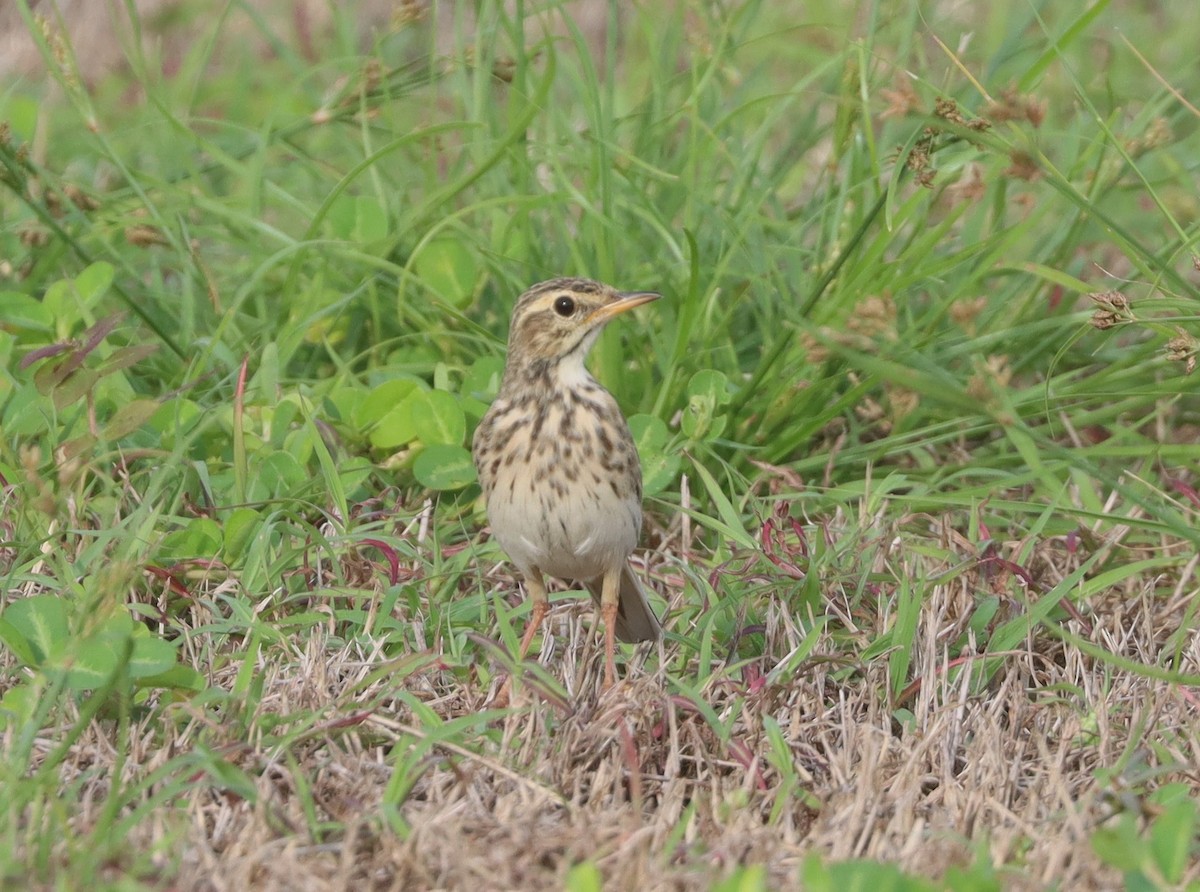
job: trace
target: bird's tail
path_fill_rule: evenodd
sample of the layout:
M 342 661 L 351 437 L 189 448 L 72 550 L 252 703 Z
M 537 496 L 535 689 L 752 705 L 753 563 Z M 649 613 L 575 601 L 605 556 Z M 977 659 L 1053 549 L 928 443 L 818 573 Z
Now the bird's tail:
M 641 585 L 627 561 L 622 568 L 620 583 L 618 610 L 615 631 L 617 638 L 625 642 L 634 643 L 660 639 L 662 630 L 660 622 L 649 602 Z M 601 599 L 603 576 L 584 583 L 594 599 L 599 605 Z

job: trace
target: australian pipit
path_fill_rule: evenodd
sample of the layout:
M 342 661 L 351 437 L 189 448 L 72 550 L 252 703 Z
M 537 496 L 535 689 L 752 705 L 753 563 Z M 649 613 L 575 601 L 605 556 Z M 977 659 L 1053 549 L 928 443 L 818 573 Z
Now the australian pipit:
M 549 608 L 542 574 L 581 582 L 599 603 L 605 630 L 605 688 L 613 685 L 615 637 L 631 642 L 657 639 L 661 627 L 627 561 L 638 540 L 642 521 L 642 482 L 639 458 L 627 424 L 614 398 L 588 373 L 583 361 L 606 323 L 619 314 L 658 298 L 655 292 L 618 292 L 607 285 L 585 279 L 559 278 L 533 286 L 518 299 L 511 320 L 506 363 L 498 396 L 478 426 L 473 439 L 473 453 L 493 534 L 523 576 L 531 602 L 531 614 L 519 648 L 523 660 Z

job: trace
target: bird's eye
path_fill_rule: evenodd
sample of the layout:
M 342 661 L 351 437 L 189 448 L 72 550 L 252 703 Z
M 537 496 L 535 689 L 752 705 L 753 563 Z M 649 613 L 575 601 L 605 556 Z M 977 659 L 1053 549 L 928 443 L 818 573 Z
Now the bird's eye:
M 569 317 L 575 311 L 576 305 L 574 300 L 567 296 L 560 296 L 554 303 L 553 307 L 556 313 L 563 317 Z

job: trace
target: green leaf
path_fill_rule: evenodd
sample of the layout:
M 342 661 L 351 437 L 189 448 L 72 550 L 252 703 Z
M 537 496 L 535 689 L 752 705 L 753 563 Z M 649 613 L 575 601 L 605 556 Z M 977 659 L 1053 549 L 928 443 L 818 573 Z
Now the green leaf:
M 134 648 L 130 663 L 130 673 L 132 678 L 137 679 L 157 676 L 166 672 L 176 665 L 178 657 L 176 647 L 171 643 L 155 635 L 143 625 L 136 625 L 133 636 Z
M 1156 788 L 1147 796 L 1147 801 L 1154 806 L 1165 807 L 1190 797 L 1194 788 L 1186 782 L 1170 782 Z
M 377 201 L 373 198 L 368 196 L 357 196 L 354 201 L 354 226 L 352 234 L 353 241 L 366 244 L 385 239 L 389 233 L 389 223 L 386 209 Z
M 406 400 L 383 417 L 371 431 L 369 439 L 372 446 L 381 449 L 393 449 L 404 445 L 416 438 L 417 433 L 412 414 L 412 404 Z
M 432 291 L 445 301 L 456 307 L 462 307 L 470 302 L 479 273 L 475 252 L 471 250 L 459 239 L 439 238 L 430 242 L 413 260 L 414 267 L 418 275 Z
M 53 330 L 53 316 L 43 302 L 22 293 L 7 291 L 0 291 L 0 328 L 11 330 L 26 330 L 48 332 Z
M 64 380 L 56 385 L 52 385 L 51 394 L 55 408 L 61 410 L 83 398 L 95 385 L 97 380 L 97 374 L 89 368 L 79 368 L 72 373 Z
M 712 440 L 722 434 L 728 419 L 719 412 L 719 408 L 729 403 L 731 398 L 728 379 L 724 373 L 713 370 L 701 370 L 691 378 L 686 389 L 688 400 L 680 420 L 681 429 L 688 438 L 694 440 Z
M 629 417 L 628 422 L 641 462 L 643 477 L 643 491 L 646 496 L 653 495 L 661 491 L 675 479 L 681 466 L 681 456 L 666 450 L 670 437 L 666 424 L 656 416 L 639 414 Z
M 974 610 L 969 621 L 969 628 L 977 637 L 982 638 L 987 636 L 989 628 L 1001 605 L 1000 599 L 995 596 L 986 596 L 978 599 Z
M 1129 814 L 1122 814 L 1112 823 L 1098 829 L 1092 834 L 1091 841 L 1093 850 L 1104 863 L 1126 872 L 1135 870 L 1142 864 L 1145 853 L 1145 846 L 1139 835 L 1133 819 Z
M 82 271 L 74 280 L 75 288 L 84 306 L 90 306 L 107 292 L 114 278 L 114 268 L 110 263 L 99 261 L 92 264 Z
M 229 790 L 246 801 L 252 803 L 257 800 L 258 792 L 253 780 L 246 772 L 227 761 L 213 754 L 209 754 L 212 760 L 204 764 L 204 768 L 217 786 L 223 789 Z
M 55 281 L 48 286 L 42 296 L 42 301 L 54 321 L 60 336 L 64 338 L 68 335 L 76 323 L 80 322 L 80 310 L 76 294 L 72 289 L 72 284 L 71 280 L 64 279 Z
M 35 137 L 39 115 L 42 109 L 42 103 L 30 97 L 8 94 L 4 100 L 4 118 L 11 126 L 13 133 L 20 137 L 23 142 L 31 142 Z
M 476 359 L 469 367 L 464 376 L 461 387 L 461 394 L 477 397 L 482 400 L 489 400 L 495 396 L 498 391 L 505 364 L 503 357 L 488 355 Z
M 412 421 L 417 435 L 425 444 L 461 445 L 466 435 L 466 423 L 465 414 L 458 400 L 454 395 L 444 391 L 433 390 L 413 394 L 410 398 L 411 403 Z
M 922 878 L 907 876 L 895 865 L 868 860 L 849 860 L 828 865 L 828 876 L 831 888 L 840 892 L 905 892 L 931 892 L 935 888 L 933 884 Z
M 332 235 L 336 238 L 346 240 L 352 240 L 357 218 L 357 206 L 353 196 L 341 194 L 330 206 L 324 219 L 327 224 Z
M 213 557 L 220 549 L 222 538 L 221 527 L 210 518 L 201 517 L 190 520 L 183 529 L 171 532 L 164 539 L 156 556 L 156 560 L 167 561 Z
M 289 452 L 273 451 L 258 463 L 259 475 L 259 482 L 272 497 L 284 495 L 306 483 L 310 478 L 309 472 Z
M 397 407 L 415 391 L 426 386 L 421 382 L 412 378 L 395 378 L 380 383 L 370 389 L 366 397 L 353 411 L 353 420 L 356 426 L 365 429 L 378 422 Z
M 160 404 L 159 409 L 150 420 L 151 427 L 161 435 L 163 447 L 170 450 L 178 438 L 186 437 L 194 427 L 207 420 L 208 414 L 194 401 L 181 397 L 176 397 Z
M 33 381 L 25 385 L 8 391 L 0 401 L 3 406 L 3 413 L 0 417 L 0 429 L 9 439 L 43 433 L 48 422 L 44 396 Z
M 51 595 L 39 595 L 10 603 L 2 615 L 7 627 L 22 637 L 26 652 L 32 654 L 32 661 L 30 665 L 39 666 L 61 653 L 70 638 L 67 606 L 59 597 Z M 11 647 L 8 636 L 4 636 L 6 642 Z
M 74 646 L 68 662 L 67 685 L 74 690 L 80 691 L 93 690 L 106 684 L 124 663 L 128 662 L 133 645 L 129 631 L 120 632 L 114 629 L 93 635 Z
M 1071 24 L 1061 32 L 1059 36 L 1043 50 L 1038 59 L 1031 64 L 1024 67 L 1018 84 L 1021 91 L 1031 90 L 1035 84 L 1039 83 L 1046 69 L 1051 65 L 1057 63 L 1062 59 L 1064 49 L 1080 35 L 1085 34 L 1092 23 L 1109 5 L 1108 0 L 1100 0 L 1091 6 L 1083 10 Z
M 6 691 L 0 699 L 0 729 L 21 727 L 27 725 L 32 720 L 38 705 L 38 693 L 34 685 L 27 682 L 22 684 L 18 684 Z
M 375 464 L 364 457 L 350 457 L 337 463 L 337 474 L 342 484 L 344 491 L 348 494 L 354 493 L 359 487 L 364 485 L 375 471 Z
M 233 563 L 238 561 L 244 554 L 247 547 L 261 527 L 259 512 L 249 507 L 234 508 L 224 519 L 223 530 L 223 546 L 226 562 Z
M 125 405 L 112 416 L 102 430 L 101 438 L 110 441 L 118 440 L 138 429 L 144 424 L 157 412 L 159 405 L 157 401 L 150 399 L 137 399 Z
M 603 892 L 603 880 L 599 867 L 592 861 L 586 861 L 572 866 L 568 872 L 564 884 L 564 889 L 568 892 Z
M 685 391 L 689 396 L 702 395 L 709 399 L 716 406 L 727 405 L 731 399 L 730 389 L 728 379 L 725 373 L 716 370 L 706 369 L 695 373 L 689 381 Z
M 29 639 L 2 615 L 0 615 L 0 640 L 5 643 L 21 663 L 27 666 L 37 666 L 41 661 L 38 652 L 34 649 Z
M 765 866 L 758 864 L 739 866 L 731 875 L 709 887 L 714 892 L 765 892 L 769 888 Z
M 439 490 L 453 490 L 463 488 L 476 480 L 476 471 L 469 451 L 460 445 L 435 444 L 425 448 L 417 457 L 413 466 L 413 473 L 418 482 L 430 489 Z
M 75 690 L 94 690 L 108 683 L 123 665 L 128 669 L 130 679 L 148 678 L 158 676 L 171 670 L 177 663 L 177 652 L 175 646 L 151 633 L 146 627 L 134 621 L 128 613 L 121 611 L 111 617 L 80 643 L 74 645 L 66 662 L 68 671 L 67 685 Z
M 412 416 L 412 406 L 411 397 L 424 386 L 410 379 L 397 379 L 385 382 L 374 388 L 368 397 L 354 410 L 354 422 L 358 429 L 369 432 L 369 440 L 374 448 L 389 449 L 403 445 L 417 437 Z
M 207 686 L 205 677 L 193 667 L 181 664 L 173 666 L 164 672 L 158 674 L 141 677 L 137 679 L 138 686 L 142 688 L 161 688 L 195 692 L 202 692 Z
M 1150 834 L 1150 846 L 1154 861 L 1168 883 L 1174 885 L 1181 881 L 1183 873 L 1188 863 L 1190 851 L 1197 834 L 1197 805 L 1192 799 L 1183 799 L 1167 807 L 1153 822 Z
M 1126 872 L 1124 878 L 1124 892 L 1162 892 L 1163 886 L 1150 878 L 1141 870 Z M 1196 892 L 1195 887 L 1191 887 L 1186 892 Z
M 322 399 L 322 408 L 327 420 L 335 422 L 343 422 L 359 429 L 367 426 L 359 423 L 358 414 L 366 404 L 370 391 L 356 384 L 336 387 Z M 391 406 L 382 406 L 385 413 Z
M 733 539 L 746 548 L 756 549 L 760 546 L 747 531 L 736 509 L 714 477 L 700 462 L 693 461 L 692 466 L 703 483 L 718 511 L 720 519 L 704 517 L 702 521 L 707 525 Z
M 100 373 L 106 375 L 132 366 L 157 352 L 159 345 L 151 343 L 128 346 L 115 350 L 100 368 Z
M 302 468 L 307 467 L 313 458 L 317 441 L 321 438 L 316 428 L 310 426 L 291 429 L 282 428 L 287 431 L 282 443 L 277 447 L 283 453 L 287 455 Z M 279 428 L 275 428 L 277 433 Z

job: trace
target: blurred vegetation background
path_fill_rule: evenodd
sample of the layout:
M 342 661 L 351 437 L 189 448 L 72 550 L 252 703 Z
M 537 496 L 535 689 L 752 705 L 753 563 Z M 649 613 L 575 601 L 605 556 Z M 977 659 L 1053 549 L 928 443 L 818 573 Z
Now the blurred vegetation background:
M 547 855 L 539 881 L 562 885 L 578 861 L 610 881 L 698 882 L 735 824 L 758 859 L 725 861 L 729 883 L 794 880 L 803 851 L 838 862 L 863 855 L 928 877 L 973 864 L 955 883 L 1043 877 L 1070 850 L 1072 883 L 1195 879 L 1196 825 L 1186 692 L 1196 685 L 1197 353 L 1200 349 L 1195 28 L 1170 4 L 757 3 L 150 3 L 14 2 L 0 9 L 0 664 L 4 877 L 77 878 L 105 863 L 132 880 L 195 882 L 238 861 L 267 871 L 272 767 L 289 763 L 288 838 L 319 849 L 365 813 L 380 836 L 361 861 L 402 878 L 426 876 L 379 839 L 409 840 L 430 803 L 489 822 L 447 793 L 455 768 L 424 761 L 436 742 L 481 760 L 497 798 L 515 778 L 614 777 L 606 812 L 564 811 L 612 843 L 628 818 L 652 829 L 627 865 Z M 649 495 L 644 567 L 673 633 L 664 652 L 626 654 L 638 712 L 624 741 L 582 744 L 564 704 L 586 700 L 590 650 L 542 645 L 548 668 L 510 661 L 525 606 L 488 537 L 466 445 L 498 382 L 509 310 L 526 285 L 557 275 L 586 275 L 667 298 L 605 334 L 591 365 L 632 419 Z M 862 727 L 910 749 L 885 781 L 891 815 L 921 815 L 962 842 L 946 863 L 924 863 L 901 816 L 881 828 L 839 796 Z M 1019 782 L 965 775 L 1002 690 Z M 697 727 L 694 778 L 677 773 L 680 754 L 653 733 L 668 717 Z M 518 672 L 537 702 L 497 716 L 484 708 L 503 673 Z M 953 810 L 949 789 L 993 796 L 1021 819 Z M 506 721 L 547 728 L 545 750 L 514 749 Z M 975 732 L 921 744 L 950 708 Z M 347 849 L 285 863 L 323 878 Z M 630 744 L 644 761 L 636 797 L 623 786 Z M 215 853 L 214 813 L 246 843 Z M 1035 743 L 1053 738 L 1077 746 L 1049 764 Z M 464 881 L 453 856 L 430 874 L 444 886 Z M 523 853 L 515 819 L 494 831 Z M 681 825 L 671 797 L 699 802 Z M 1140 797 L 1171 819 L 1141 820 Z M 346 784 L 366 806 L 340 810 Z M 1071 773 L 1071 798 L 1045 778 Z M 1120 773 L 1145 757 L 1153 771 Z

